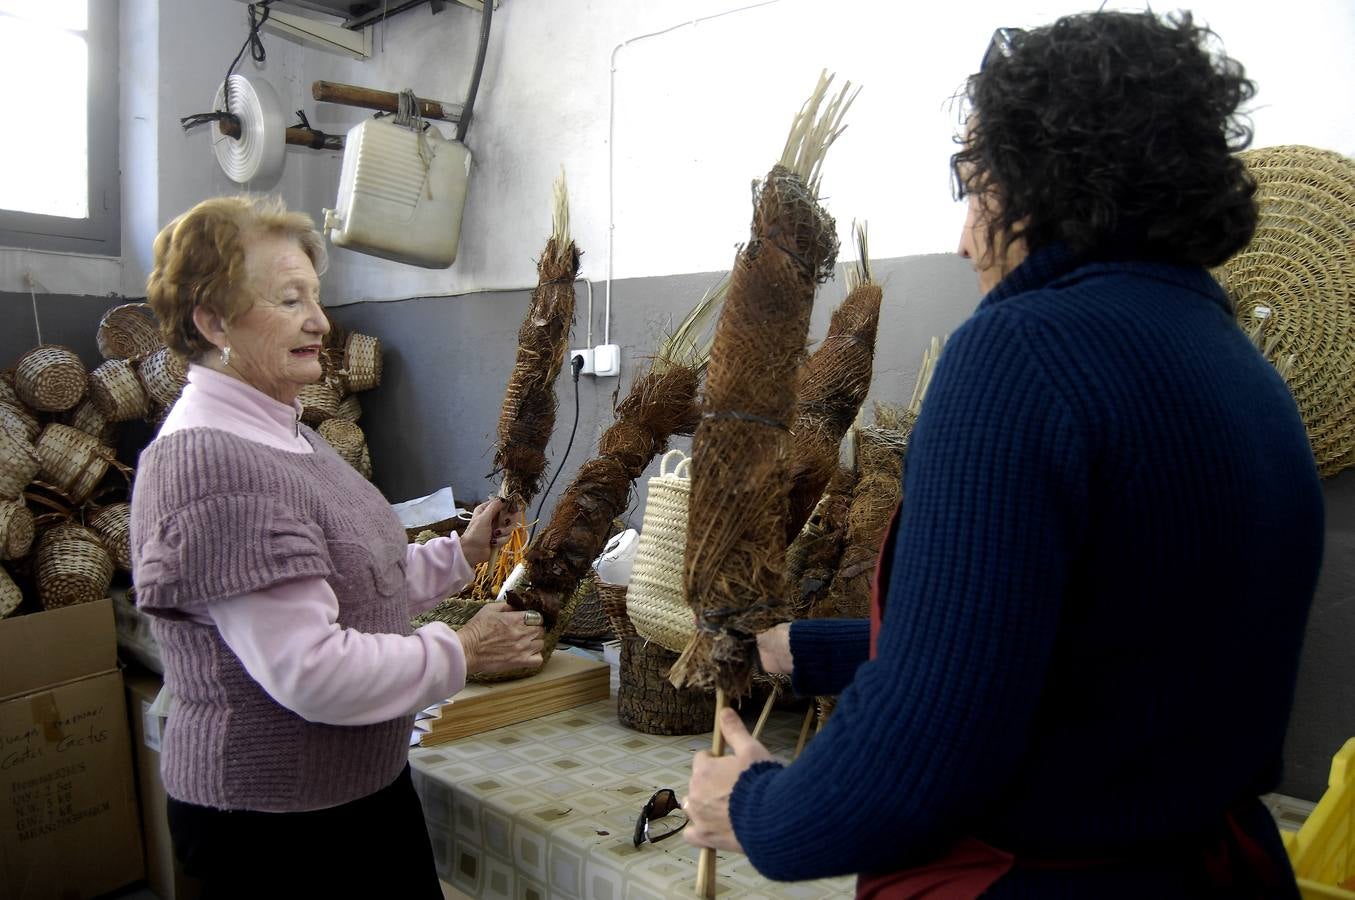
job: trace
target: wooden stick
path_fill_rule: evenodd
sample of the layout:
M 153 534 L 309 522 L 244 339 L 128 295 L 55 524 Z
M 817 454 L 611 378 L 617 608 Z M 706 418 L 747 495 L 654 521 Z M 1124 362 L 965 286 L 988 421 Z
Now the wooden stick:
M 816 710 L 812 701 L 804 718 L 792 759 L 793 760 L 799 756 L 807 742 L 810 726 L 815 717 Z
M 312 97 L 317 101 L 328 102 L 394 113 L 399 110 L 399 93 L 391 92 L 320 80 L 312 83 Z M 420 98 L 416 98 L 420 115 L 429 118 L 459 122 L 463 112 L 463 104 Z
M 702 848 L 699 855 L 696 892 L 699 897 L 711 900 L 716 897 L 716 854 L 714 848 Z M 726 705 L 726 698 L 724 690 L 717 687 L 714 715 L 715 722 L 712 737 L 712 756 L 719 757 L 724 753 L 724 738 L 719 723 L 722 713 Z
M 285 134 L 285 144 L 300 146 L 316 149 L 342 150 L 344 146 L 344 136 L 328 134 L 317 130 L 300 127 L 288 127 Z M 241 131 L 238 122 L 221 119 L 218 123 L 219 132 L 225 136 L 239 139 Z
M 775 702 L 779 698 L 780 686 L 774 683 L 770 694 L 756 723 L 751 735 L 755 741 L 759 738 L 761 733 L 765 725 L 769 718 Z

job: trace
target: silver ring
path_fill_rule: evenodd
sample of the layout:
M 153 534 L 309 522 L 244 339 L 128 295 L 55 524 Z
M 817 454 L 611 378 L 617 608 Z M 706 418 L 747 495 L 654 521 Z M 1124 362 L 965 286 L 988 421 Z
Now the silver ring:
M 542 625 L 544 620 L 542 615 L 539 611 L 533 610 L 528 610 L 524 612 L 524 624 L 529 627 Z

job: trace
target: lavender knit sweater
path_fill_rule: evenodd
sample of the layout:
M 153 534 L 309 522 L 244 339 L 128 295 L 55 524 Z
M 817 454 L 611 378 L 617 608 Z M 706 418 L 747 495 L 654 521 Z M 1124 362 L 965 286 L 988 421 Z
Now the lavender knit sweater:
M 309 429 L 302 430 L 316 452 L 304 455 L 275 449 L 214 429 L 189 429 L 160 437 L 142 453 L 132 502 L 131 541 L 138 605 L 153 616 L 152 630 L 159 642 L 174 703 L 163 740 L 162 772 L 168 793 L 180 801 L 218 808 L 284 812 L 321 809 L 357 799 L 390 784 L 405 764 L 411 717 L 356 728 L 311 723 L 278 704 L 252 679 L 213 626 L 190 621 L 179 613 L 298 578 L 326 578 L 339 598 L 339 625 L 368 633 L 410 634 L 404 572 L 406 537 L 383 497 Z

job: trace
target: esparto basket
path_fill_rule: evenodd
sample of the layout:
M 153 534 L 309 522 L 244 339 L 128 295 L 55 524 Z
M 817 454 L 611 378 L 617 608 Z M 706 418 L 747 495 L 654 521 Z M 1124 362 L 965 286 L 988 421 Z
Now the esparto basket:
M 595 641 L 607 635 L 610 631 L 610 625 L 606 612 L 603 608 L 599 581 L 595 571 L 591 570 L 579 584 L 579 601 L 564 631 L 564 640 L 587 641 Z
M 6 429 L 0 428 L 0 499 L 18 499 L 23 491 L 38 473 L 41 466 L 40 459 L 34 446 L 20 435 Z
M 151 400 L 160 407 L 168 408 L 174 404 L 186 383 L 186 362 L 166 347 L 162 346 L 145 356 L 137 365 L 137 372 Z
M 99 352 L 104 359 L 139 359 L 158 349 L 161 345 L 157 321 L 148 303 L 140 302 L 119 305 L 106 312 L 101 319 L 97 331 L 96 341 Z
M 131 572 L 130 547 L 130 504 L 126 502 L 117 502 L 102 508 L 89 519 L 89 525 L 99 536 L 106 547 L 111 553 L 118 568 L 126 572 Z
M 123 358 L 105 361 L 90 374 L 90 395 L 99 411 L 108 422 L 122 422 L 142 418 L 149 412 L 149 398 L 131 363 Z
M 0 620 L 14 613 L 22 602 L 22 594 L 17 585 L 5 569 L 0 566 Z
M 29 407 L 43 412 L 61 412 L 71 409 L 84 397 L 88 386 L 88 375 L 77 354 L 64 346 L 43 344 L 27 352 L 16 365 L 14 389 L 20 399 Z
M 341 399 L 337 390 L 324 381 L 303 386 L 298 393 L 297 398 L 302 407 L 301 416 L 302 421 L 314 427 L 336 415 Z
M 669 450 L 660 461 L 660 474 L 648 480 L 648 496 L 626 601 L 627 612 L 639 636 L 656 643 L 673 653 L 681 653 L 695 633 L 694 616 L 683 595 L 684 558 L 691 481 L 689 476 L 690 460 L 679 450 Z
M 361 404 L 357 395 L 351 393 L 343 398 L 336 412 L 336 417 L 347 421 L 356 423 L 360 419 L 362 412 Z
M 42 428 L 36 417 L 20 406 L 16 397 L 14 404 L 0 401 L 0 429 L 6 429 L 21 435 L 30 443 L 36 439 Z
M 356 469 L 361 471 L 363 454 L 366 449 L 365 435 L 357 424 L 338 417 L 334 417 L 321 422 L 316 432 L 333 446 L 338 455 Z
M 11 382 L 12 372 L 8 372 L 3 373 L 4 377 L 0 377 L 0 405 L 18 406 L 21 402 Z
M 15 560 L 24 556 L 29 552 L 35 533 L 34 516 L 21 498 L 13 500 L 0 500 L 0 559 Z
M 348 334 L 344 347 L 344 367 L 347 390 L 351 392 L 368 390 L 379 386 L 382 374 L 383 360 L 380 339 L 370 336 L 354 332 Z
M 65 423 L 93 437 L 101 443 L 112 446 L 115 426 L 106 418 L 92 398 L 87 398 L 65 417 Z
M 58 423 L 49 423 L 44 429 L 35 448 L 40 462 L 40 473 L 43 480 L 56 487 L 74 503 L 78 504 L 84 501 L 103 478 L 115 457 L 112 449 L 103 444 L 96 438 L 72 427 Z
M 106 596 L 114 573 L 114 560 L 95 532 L 79 524 L 67 523 L 48 528 L 39 541 L 36 582 L 39 601 L 45 610 L 99 600 Z

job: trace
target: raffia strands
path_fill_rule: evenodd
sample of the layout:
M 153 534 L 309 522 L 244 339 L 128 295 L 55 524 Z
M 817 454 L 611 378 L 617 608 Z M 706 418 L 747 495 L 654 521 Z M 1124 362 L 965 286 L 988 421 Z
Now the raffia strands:
M 796 618 L 804 618 L 827 594 L 839 566 L 846 537 L 848 517 L 857 476 L 854 470 L 838 467 L 809 519 L 787 551 L 787 582 L 791 602 L 789 611 Z
M 693 438 L 693 468 L 683 590 L 698 619 L 698 632 L 673 667 L 669 678 L 675 686 L 718 687 L 733 699 L 747 694 L 751 686 L 753 634 L 786 617 L 784 591 L 790 433 L 795 407 L 797 374 L 802 361 L 816 283 L 831 275 L 838 248 L 835 222 L 818 203 L 813 186 L 826 142 L 809 149 L 796 142 L 824 140 L 817 112 L 830 79 L 824 78 L 794 124 L 782 162 L 794 161 L 795 171 L 781 163 L 773 167 L 755 195 L 750 241 L 738 254 L 714 340 L 707 379 L 704 414 Z M 839 122 L 845 90 L 824 115 Z
M 863 618 L 869 615 L 870 586 L 882 541 L 892 515 L 902 498 L 901 465 L 915 416 L 904 408 L 877 407 L 876 425 L 860 431 L 856 440 L 858 477 L 847 516 L 845 541 L 836 573 L 826 593 L 810 605 L 809 618 Z
M 869 391 L 883 289 L 869 281 L 868 261 L 864 266 L 858 263 L 856 283 L 840 306 L 834 310 L 826 338 L 801 369 L 795 420 L 792 427 L 791 484 L 786 530 L 786 541 L 793 541 L 809 517 L 838 465 L 839 447 Z M 858 229 L 858 243 L 865 260 L 864 229 Z
M 579 267 L 579 252 L 568 233 L 567 197 L 562 173 L 556 184 L 554 229 L 538 262 L 538 284 L 519 332 L 517 356 L 506 391 L 498 428 L 498 444 L 493 464 L 503 475 L 502 495 L 513 508 L 525 509 L 539 492 L 546 465 L 545 449 L 554 429 L 557 404 L 554 385 L 568 350 L 568 339 L 574 315 L 574 283 Z

